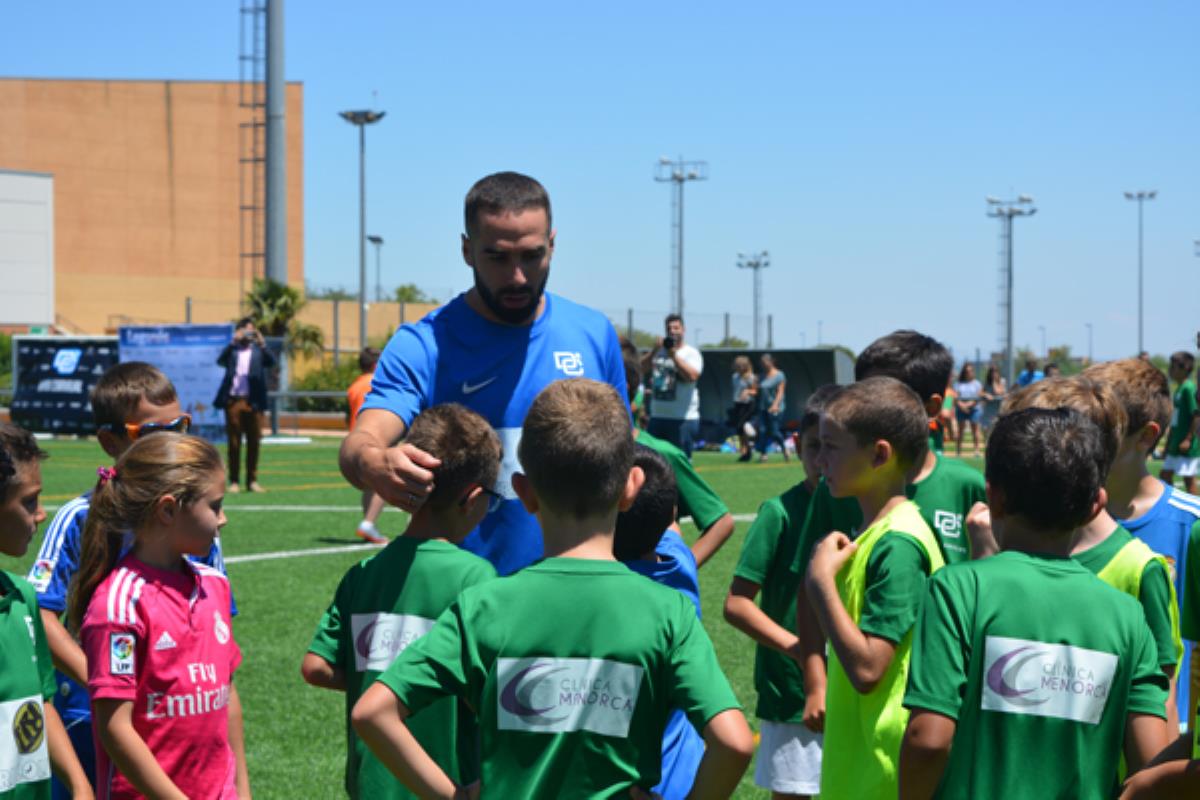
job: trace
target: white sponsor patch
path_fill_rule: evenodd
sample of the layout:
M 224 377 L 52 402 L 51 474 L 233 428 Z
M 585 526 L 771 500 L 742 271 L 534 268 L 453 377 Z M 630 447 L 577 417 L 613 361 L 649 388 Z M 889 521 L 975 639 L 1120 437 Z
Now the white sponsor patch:
M 357 672 L 374 671 L 384 671 L 399 654 L 413 642 L 428 633 L 434 624 L 434 620 L 412 615 L 402 615 L 386 613 L 372 614 L 353 614 L 351 620 L 351 629 L 355 655 L 355 663 Z
M 568 351 L 554 351 L 555 366 L 566 375 L 570 377 L 580 377 L 584 375 L 585 370 L 581 353 Z
M 1118 657 L 1113 654 L 1065 645 L 990 636 L 986 638 L 984 679 L 981 702 L 982 709 L 1008 713 L 1060 718 L 1092 724 L 1098 724 L 1104 710 L 1118 664 Z
M 136 636 L 131 633 L 111 633 L 110 638 L 110 674 L 115 675 L 126 675 L 133 676 L 135 672 L 135 650 Z
M 50 771 L 43 702 L 40 696 L 34 696 L 0 703 L 0 793 L 7 792 L 18 785 L 49 779 Z
M 934 516 L 934 526 L 938 531 L 942 538 L 956 539 L 961 537 L 962 533 L 962 515 L 950 511 L 942 510 L 936 510 Z
M 498 663 L 498 725 L 499 729 L 544 733 L 554 733 L 584 730 L 615 737 L 627 738 L 643 675 L 641 667 L 601 659 L 534 657 L 530 658 L 499 658 Z

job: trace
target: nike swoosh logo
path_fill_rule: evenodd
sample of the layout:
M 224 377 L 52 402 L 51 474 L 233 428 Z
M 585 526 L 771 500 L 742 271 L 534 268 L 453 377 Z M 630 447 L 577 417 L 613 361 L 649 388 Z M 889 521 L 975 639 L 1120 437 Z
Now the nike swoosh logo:
M 461 388 L 462 394 L 467 395 L 472 394 L 484 388 L 496 380 L 498 376 L 493 376 L 493 377 L 476 384 L 470 384 L 466 381 L 463 382 Z

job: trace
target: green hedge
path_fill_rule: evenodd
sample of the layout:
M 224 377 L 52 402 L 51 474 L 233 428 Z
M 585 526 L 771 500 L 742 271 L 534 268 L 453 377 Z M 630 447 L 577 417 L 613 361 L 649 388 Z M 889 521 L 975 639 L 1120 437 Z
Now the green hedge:
M 356 359 L 346 358 L 336 367 L 329 363 L 292 381 L 291 391 L 334 391 L 345 392 L 360 373 Z M 297 401 L 297 411 L 332 412 L 346 413 L 348 409 L 347 401 L 344 395 L 338 398 L 302 398 Z

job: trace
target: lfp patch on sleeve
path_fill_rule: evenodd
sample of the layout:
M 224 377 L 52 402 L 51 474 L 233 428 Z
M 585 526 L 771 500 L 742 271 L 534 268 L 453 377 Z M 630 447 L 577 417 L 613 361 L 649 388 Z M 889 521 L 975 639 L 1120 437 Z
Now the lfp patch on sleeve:
M 134 657 L 136 638 L 133 633 L 111 633 L 110 638 L 110 674 L 115 675 L 126 675 L 131 676 L 135 675 L 135 661 Z
M 498 725 L 499 729 L 546 733 L 559 733 L 583 730 L 626 739 L 637 702 L 643 675 L 642 667 L 602 659 L 534 657 L 532 658 L 498 658 Z
M 986 640 L 984 684 L 981 699 L 981 709 L 1006 713 L 1061 718 L 1092 724 L 1100 722 L 1118 665 L 1118 657 L 1114 654 L 1065 645 L 1001 637 L 988 636 Z

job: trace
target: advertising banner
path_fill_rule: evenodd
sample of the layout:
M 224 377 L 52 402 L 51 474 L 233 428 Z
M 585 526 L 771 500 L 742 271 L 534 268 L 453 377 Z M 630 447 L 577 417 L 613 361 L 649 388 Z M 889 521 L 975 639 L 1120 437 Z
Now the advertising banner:
M 108 336 L 80 337 L 54 336 L 15 336 L 13 340 L 14 362 L 14 392 L 10 413 L 13 421 L 30 431 L 59 434 L 95 434 L 95 428 L 90 401 L 91 390 L 102 374 L 118 361 L 117 337 Z

